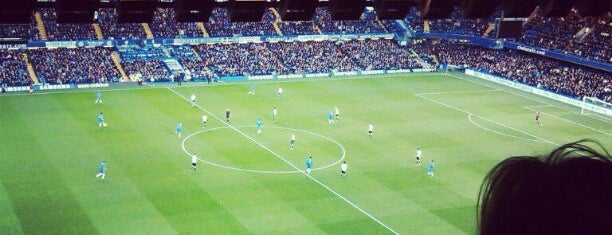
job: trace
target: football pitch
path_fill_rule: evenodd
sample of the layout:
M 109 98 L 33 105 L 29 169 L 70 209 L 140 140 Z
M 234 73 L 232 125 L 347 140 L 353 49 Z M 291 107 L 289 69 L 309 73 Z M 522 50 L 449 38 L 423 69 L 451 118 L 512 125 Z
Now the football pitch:
M 426 73 L 310 80 L 246 82 L 217 85 L 194 84 L 146 86 L 102 91 L 103 104 L 94 104 L 95 90 L 78 90 L 66 92 L 2 95 L 0 101 L 0 234 L 394 234 L 474 234 L 476 230 L 476 202 L 479 186 L 484 176 L 493 165 L 510 156 L 544 154 L 561 144 L 585 138 L 597 140 L 612 150 L 612 120 L 580 115 L 577 108 L 459 74 Z M 95 179 L 100 160 L 106 160 L 107 168 L 106 180 Z M 339 120 L 329 125 L 328 114 L 336 106 L 340 111 Z M 305 173 L 305 159 L 311 155 L 315 163 L 311 174 Z M 102 111 L 109 127 L 99 128 L 95 116 Z M 200 160 L 195 171 L 190 170 L 190 154 L 197 154 Z M 426 176 L 426 168 L 431 159 L 435 162 L 435 177 Z M 422 165 L 415 165 L 415 151 L 419 147 L 423 152 Z M 345 177 L 340 177 L 340 163 L 347 161 L 348 169 Z M 535 111 L 542 112 L 541 126 L 535 126 Z M 178 138 L 175 129 L 178 122 L 183 124 L 182 138 Z M 263 123 L 262 133 L 257 134 L 255 124 L 259 117 Z M 192 93 L 198 97 L 195 106 L 187 102 Z M 272 110 L 278 108 L 278 122 L 272 122 Z M 254 96 L 247 94 L 251 83 L 256 83 Z M 290 150 L 290 136 L 296 135 L 295 148 Z M 368 137 L 368 124 L 374 125 L 373 138 Z M 230 122 L 226 123 L 225 110 L 231 110 Z M 203 114 L 209 117 L 205 128 L 201 120 Z M 278 86 L 284 89 L 282 96 L 277 95 Z

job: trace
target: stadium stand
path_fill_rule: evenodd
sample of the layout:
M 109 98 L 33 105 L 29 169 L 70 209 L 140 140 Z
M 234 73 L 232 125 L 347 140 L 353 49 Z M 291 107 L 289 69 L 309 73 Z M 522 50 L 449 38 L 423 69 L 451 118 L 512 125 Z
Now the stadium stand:
M 422 67 L 416 61 L 413 57 L 410 51 L 405 48 L 400 47 L 395 41 L 382 39 L 378 40 L 371 40 L 354 40 L 345 42 L 340 44 L 340 50 L 345 54 L 350 55 L 356 62 L 361 70 L 394 70 L 420 68 Z
M 31 32 L 34 30 L 31 26 L 30 24 L 0 24 L 0 38 L 22 38 L 27 39 L 38 38 L 38 37 L 36 32 Z
M 153 33 L 156 38 L 166 38 L 189 37 L 203 37 L 202 33 L 195 22 L 184 23 L 176 22 L 176 14 L 174 9 L 170 8 L 157 8 L 154 14 L 153 21 L 150 25 L 151 29 Z
M 612 81 L 609 72 L 602 71 L 573 64 L 569 64 L 545 57 L 516 50 L 496 50 L 445 41 L 433 46 L 424 45 L 416 46 L 414 50 L 426 57 L 430 55 L 438 56 L 441 62 L 479 70 L 503 77 L 507 79 L 579 99 L 585 96 L 593 96 L 608 102 L 612 102 Z
M 429 23 L 431 32 L 438 33 L 452 33 L 465 35 L 469 35 L 482 36 L 487 26 L 488 21 L 485 19 L 469 19 L 465 17 L 463 11 L 459 7 L 455 7 L 452 12 L 450 18 L 442 19 L 430 20 Z
M 207 30 L 211 36 L 216 37 L 246 36 L 254 36 L 277 35 L 272 23 L 276 17 L 267 9 L 261 22 L 230 22 L 230 19 L 228 10 L 224 8 L 214 8 L 210 20 L 210 21 L 205 24 Z
M 311 21 L 306 21 L 302 22 L 298 21 L 296 22 L 280 22 L 278 23 L 279 27 L 283 33 L 283 34 L 287 36 L 298 35 L 308 35 L 319 34 L 315 29 L 315 24 Z
M 157 47 L 149 45 L 143 46 L 126 46 L 118 47 L 117 49 L 121 55 L 122 61 L 150 60 L 155 60 L 160 59 L 166 57 L 166 53 L 162 47 Z
M 313 17 L 313 21 L 320 26 L 321 32 L 328 34 L 345 34 L 368 33 L 384 33 L 386 32 L 385 28 L 376 21 L 376 16 L 374 12 L 366 10 L 362 16 L 361 20 L 343 20 L 333 21 L 331 18 L 331 14 L 327 7 L 320 7 L 316 9 L 315 16 Z
M 146 37 L 145 33 L 141 24 L 135 23 L 118 23 L 118 16 L 114 8 L 101 8 L 99 14 L 98 20 L 100 23 L 101 28 L 106 38 L 122 39 L 137 38 L 144 38 Z
M 202 44 L 193 47 L 207 66 L 219 76 L 237 76 L 254 75 L 287 74 L 288 71 L 277 56 L 267 46 L 267 44 L 259 43 L 249 43 L 247 44 Z
M 567 17 L 559 18 L 544 18 L 539 10 L 536 15 L 529 19 L 524 28 L 524 35 L 521 41 L 527 44 L 572 54 L 583 57 L 605 62 L 612 63 L 612 24 L 612 14 L 608 13 L 606 16 L 598 17 L 582 17 L 573 10 Z
M 143 80 L 154 82 L 168 82 L 172 81 L 171 74 L 162 61 L 158 60 L 140 60 L 136 61 L 122 61 L 121 64 L 125 71 L 129 75 L 134 75 L 139 74 Z
M 90 40 L 96 39 L 96 37 L 92 24 L 77 24 L 57 23 L 57 17 L 55 9 L 51 8 L 43 8 L 39 10 L 41 14 L 47 34 L 48 40 L 53 41 L 85 40 L 92 39 Z
M 29 24 L 0 24 L 0 38 L 21 38 L 33 40 L 38 40 L 39 36 L 35 18 L 33 13 Z
M 26 86 L 31 85 L 32 81 L 29 76 L 26 68 L 26 64 L 22 57 L 23 54 L 25 54 L 25 50 L 0 50 L 0 83 L 3 88 L 17 86 Z
M 270 48 L 282 58 L 285 66 L 289 69 L 289 73 L 328 73 L 332 71 L 332 69 L 337 69 L 340 71 L 350 71 L 357 67 L 357 66 L 353 60 L 343 54 L 335 43 L 330 41 L 324 41 L 320 42 L 282 42 L 270 44 Z
M 609 72 L 593 69 L 523 52 L 508 50 L 494 50 L 445 41 L 434 46 L 424 43 L 417 43 L 409 47 L 401 46 L 394 40 L 383 39 L 373 40 L 356 40 L 228 44 L 204 44 L 188 46 L 158 45 L 124 46 L 112 48 L 41 49 L 25 51 L 1 49 L 2 63 L 2 85 L 7 86 L 23 86 L 31 83 L 25 63 L 19 54 L 28 53 L 36 73 L 42 81 L 50 84 L 118 81 L 120 76 L 109 56 L 111 52 L 119 52 L 122 66 L 128 75 L 139 74 L 147 81 L 171 81 L 173 75 L 166 60 L 177 60 L 189 76 L 196 80 L 205 80 L 236 76 L 273 75 L 378 70 L 394 70 L 423 68 L 410 50 L 414 51 L 429 64 L 446 63 L 478 69 L 519 82 L 577 98 L 584 96 L 595 96 L 608 102 L 612 101 L 610 93 L 612 87 Z M 424 24 L 416 8 L 412 8 L 403 21 L 377 20 L 375 12 L 367 7 L 359 21 L 333 21 L 328 7 L 318 7 L 311 21 L 293 22 L 282 22 L 271 9 L 267 9 L 260 22 L 231 22 L 227 8 L 216 8 L 205 26 L 211 37 L 254 36 L 265 36 L 278 35 L 279 30 L 284 36 L 323 34 L 328 35 L 394 33 L 402 35 L 405 28 L 419 32 L 426 31 L 488 37 L 496 37 L 489 26 L 501 14 L 498 10 L 488 19 L 466 19 L 459 8 L 454 9 L 449 19 L 431 20 Z M 537 10 L 524 25 L 524 36 L 518 41 L 526 44 L 607 63 L 612 62 L 611 35 L 612 14 L 599 17 L 581 17 L 575 12 L 564 18 L 546 18 Z M 0 24 L 0 37 L 23 37 L 38 41 L 40 35 L 35 15 L 40 14 L 48 39 L 53 41 L 76 40 L 97 40 L 92 24 L 57 24 L 56 10 L 49 8 L 38 9 L 30 24 Z M 155 38 L 203 37 L 203 32 L 196 23 L 177 23 L 174 8 L 157 8 L 150 26 Z M 146 35 L 141 24 L 120 24 L 115 9 L 104 8 L 99 10 L 98 19 L 105 38 L 126 39 L 144 39 Z
M 43 49 L 28 50 L 30 60 L 33 65 L 40 81 L 50 84 L 96 83 L 117 82 L 120 80 L 120 75 L 110 58 L 110 54 L 113 48 L 73 48 Z

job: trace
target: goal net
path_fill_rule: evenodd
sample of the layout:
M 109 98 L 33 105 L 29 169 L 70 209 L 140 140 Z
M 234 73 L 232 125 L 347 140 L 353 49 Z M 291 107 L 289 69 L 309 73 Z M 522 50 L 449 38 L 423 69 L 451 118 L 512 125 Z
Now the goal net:
M 607 120 L 612 120 L 612 104 L 593 97 L 583 97 L 583 99 L 581 107 L 581 115 L 595 116 L 606 119 Z

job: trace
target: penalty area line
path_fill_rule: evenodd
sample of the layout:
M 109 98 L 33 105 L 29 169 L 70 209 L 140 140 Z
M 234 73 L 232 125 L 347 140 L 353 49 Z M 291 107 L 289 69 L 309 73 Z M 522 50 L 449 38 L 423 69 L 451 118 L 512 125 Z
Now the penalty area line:
M 414 95 L 421 98 L 446 107 L 466 114 L 469 116 L 467 117 L 473 116 L 481 119 L 498 125 L 521 133 L 531 137 L 537 140 L 540 140 L 546 143 L 548 143 L 556 146 L 560 146 L 561 145 L 546 139 L 526 132 L 506 125 L 504 124 L 490 119 L 470 112 L 460 108 L 456 107 L 428 97 L 420 95 Z
M 301 172 L 305 176 L 313 181 L 339 198 L 347 203 L 360 212 L 376 222 L 394 234 L 400 234 L 394 230 L 390 227 L 366 211 L 337 192 L 333 189 L 309 174 L 308 174 L 282 156 L 247 134 L 226 122 L 221 118 L 199 105 L 196 102 L 194 106 L 207 113 L 212 117 L 218 120 L 223 123 L 228 127 L 233 130 L 250 140 L 261 147 L 275 156 L 280 160 L 284 162 L 296 170 Z M 167 86 L 167 89 L 189 103 L 191 103 L 189 99 L 179 93 L 175 90 Z
M 501 91 L 498 89 L 488 89 L 484 90 L 476 90 L 458 91 L 454 91 L 436 92 L 424 93 L 414 94 L 419 96 L 428 95 L 434 95 L 453 94 L 462 94 L 477 93 L 481 93 L 494 92 Z
M 596 132 L 609 136 L 612 136 L 612 134 L 599 129 L 582 124 L 571 120 L 567 119 L 548 113 L 541 111 L 538 112 L 543 113 L 541 114 L 546 115 L 554 118 L 557 119 L 568 122 L 575 125 L 580 126 L 584 128 L 589 129 Z M 533 108 L 532 107 L 534 106 L 525 106 L 524 108 L 532 111 L 539 111 Z

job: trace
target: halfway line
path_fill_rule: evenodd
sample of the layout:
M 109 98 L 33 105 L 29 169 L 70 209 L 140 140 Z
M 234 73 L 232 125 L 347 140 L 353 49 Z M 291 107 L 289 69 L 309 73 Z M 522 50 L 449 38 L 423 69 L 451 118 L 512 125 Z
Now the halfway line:
M 226 122 L 221 118 L 206 109 L 195 103 L 195 106 L 201 110 L 207 113 L 214 118 L 225 124 L 227 126 L 245 137 L 269 152 L 275 156 L 279 159 L 298 171 L 330 192 L 346 202 L 350 205 L 382 226 L 394 234 L 400 234 L 394 230 L 375 217 L 346 198 L 328 186 L 317 179 L 301 170 L 301 169 L 280 155 L 258 141 L 254 139 L 250 136 L 233 126 Z M 182 95 L 173 89 L 169 87 L 166 88 L 183 99 L 188 102 L 190 102 L 188 98 Z

